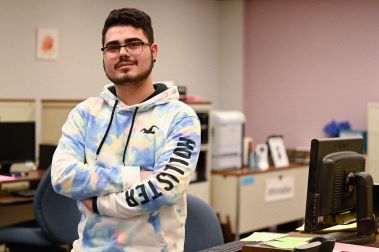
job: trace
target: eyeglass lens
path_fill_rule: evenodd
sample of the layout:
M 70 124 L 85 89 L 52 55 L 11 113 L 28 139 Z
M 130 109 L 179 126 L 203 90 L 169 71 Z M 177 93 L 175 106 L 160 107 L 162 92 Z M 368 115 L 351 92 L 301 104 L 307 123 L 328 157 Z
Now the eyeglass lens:
M 137 42 L 126 43 L 125 45 L 111 45 L 104 47 L 104 56 L 107 58 L 115 58 L 119 57 L 122 47 L 129 54 L 133 56 L 135 56 L 141 54 L 143 51 L 143 46 L 146 44 L 144 43 L 139 41 Z

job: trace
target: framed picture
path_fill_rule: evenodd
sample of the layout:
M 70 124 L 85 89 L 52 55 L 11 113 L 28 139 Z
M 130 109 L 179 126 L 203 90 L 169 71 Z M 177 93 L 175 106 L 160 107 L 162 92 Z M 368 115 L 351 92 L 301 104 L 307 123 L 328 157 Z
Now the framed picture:
M 38 28 L 37 33 L 37 58 L 39 59 L 56 60 L 58 57 L 58 30 L 54 29 L 52 29 Z
M 268 138 L 268 144 L 270 153 L 274 166 L 279 168 L 282 167 L 287 167 L 289 166 L 289 162 L 284 142 L 282 136 L 272 136 Z

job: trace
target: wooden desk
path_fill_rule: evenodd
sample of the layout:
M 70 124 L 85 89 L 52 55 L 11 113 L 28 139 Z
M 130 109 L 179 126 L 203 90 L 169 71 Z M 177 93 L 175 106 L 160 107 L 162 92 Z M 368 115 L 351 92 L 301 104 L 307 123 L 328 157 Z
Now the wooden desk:
M 34 219 L 34 214 L 32 206 L 33 201 L 33 197 L 25 197 L 15 196 L 9 193 L 0 190 L 0 227 Z M 2 184 L 9 183 L 25 181 L 36 183 L 41 179 L 45 171 L 41 170 L 36 170 L 38 171 L 33 171 L 29 172 L 26 176 L 16 177 L 16 179 L 12 181 L 6 181 L 0 182 L 0 186 Z
M 236 235 L 237 240 L 240 234 L 250 232 L 271 226 L 289 222 L 304 218 L 305 212 L 306 198 L 308 175 L 308 165 L 300 164 L 292 164 L 288 167 L 284 168 L 274 168 L 272 167 L 265 171 L 244 169 L 219 171 L 212 171 L 212 181 L 211 185 L 212 191 L 211 205 L 220 216 L 221 221 L 225 224 L 228 217 L 230 218 L 231 232 Z
M 11 183 L 25 181 L 33 182 L 37 182 L 41 179 L 45 172 L 44 170 L 34 170 L 36 171 L 31 171 L 29 172 L 24 176 L 15 177 L 15 180 L 9 181 L 0 181 L 0 185 L 3 184 L 7 183 Z
M 359 249 L 352 250 L 348 250 L 352 252 L 360 251 L 358 252 L 368 251 L 372 251 L 372 248 L 379 248 L 379 234 L 377 234 L 376 237 L 377 241 L 373 243 L 370 244 L 360 245 Z M 294 236 L 307 237 L 312 236 L 310 237 L 317 236 L 318 235 L 312 234 L 306 234 L 295 232 L 289 232 L 290 236 Z M 247 244 L 245 248 L 242 248 L 243 245 L 241 243 L 241 248 L 238 250 L 232 250 L 235 251 L 241 252 L 246 251 L 251 251 L 253 250 Z M 284 250 L 289 252 L 293 250 L 289 249 L 284 249 L 282 250 L 271 248 L 263 251 L 282 251 Z M 224 245 L 220 245 L 215 247 L 214 247 L 204 250 L 205 251 L 213 251 L 212 248 L 218 248 Z M 340 251 L 342 250 L 335 247 L 333 251 Z M 340 245 L 344 245 L 341 243 L 335 246 L 340 247 Z M 375 251 L 379 251 L 379 249 L 375 249 Z M 349 252 L 344 250 L 343 250 L 345 252 Z M 250 246 L 254 246 L 255 245 L 250 245 Z M 219 250 L 222 251 L 224 250 Z M 322 252 L 324 251 L 319 251 Z
M 32 203 L 33 199 L 33 197 L 25 197 L 15 196 L 9 193 L 2 191 L 0 191 L 0 206 L 9 205 L 28 203 Z M 15 180 L 7 181 L 0 181 L 0 186 L 3 184 L 21 182 L 27 181 L 28 182 L 34 183 L 38 183 L 44 174 L 46 172 L 43 170 L 35 170 L 37 171 L 32 171 L 28 173 L 24 176 L 15 177 Z

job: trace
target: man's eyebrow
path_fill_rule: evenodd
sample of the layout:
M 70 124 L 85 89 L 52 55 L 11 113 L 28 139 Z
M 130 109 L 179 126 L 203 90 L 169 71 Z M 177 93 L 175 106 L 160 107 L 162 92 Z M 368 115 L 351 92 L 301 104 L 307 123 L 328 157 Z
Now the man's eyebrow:
M 143 42 L 140 38 L 134 37 L 133 38 L 129 38 L 124 40 L 125 43 L 139 41 Z
M 124 43 L 128 43 L 138 41 L 144 42 L 139 38 L 135 37 L 131 38 L 129 38 L 124 40 Z M 120 45 L 120 42 L 117 40 L 113 40 L 108 42 L 107 42 L 105 46 L 112 45 Z
M 119 41 L 115 40 L 111 41 L 110 41 L 105 44 L 105 46 L 114 45 L 119 45 L 120 44 Z

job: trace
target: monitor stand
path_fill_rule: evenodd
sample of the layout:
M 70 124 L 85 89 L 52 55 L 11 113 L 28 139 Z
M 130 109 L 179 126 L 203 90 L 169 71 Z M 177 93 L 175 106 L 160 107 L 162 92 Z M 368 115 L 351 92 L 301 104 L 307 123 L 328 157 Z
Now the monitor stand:
M 376 234 L 361 235 L 358 235 L 358 232 L 352 232 L 346 231 L 344 232 L 337 232 L 327 233 L 326 235 L 335 239 L 336 239 L 337 242 L 344 243 L 359 245 L 369 244 L 372 243 L 376 242 Z
M 0 164 L 0 175 L 12 176 L 10 175 L 12 175 L 10 170 L 11 170 L 12 163 L 4 163 L 6 164 L 2 163 L 4 164 Z
M 353 175 L 347 179 L 349 179 L 348 183 L 354 185 L 356 190 L 356 212 L 357 228 L 357 232 L 342 232 L 328 233 L 328 236 L 335 238 L 339 242 L 353 244 L 365 244 L 374 243 L 376 240 L 376 236 L 377 224 L 373 212 L 373 180 L 371 175 L 365 172 L 358 172 Z

